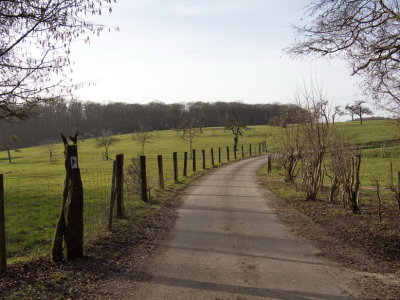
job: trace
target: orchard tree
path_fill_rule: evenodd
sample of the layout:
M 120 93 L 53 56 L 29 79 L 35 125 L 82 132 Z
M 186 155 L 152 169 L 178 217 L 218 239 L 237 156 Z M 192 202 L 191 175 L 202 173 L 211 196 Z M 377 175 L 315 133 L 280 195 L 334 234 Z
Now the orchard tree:
M 144 150 L 145 145 L 151 143 L 151 139 L 153 139 L 154 135 L 152 132 L 145 130 L 141 129 L 144 130 L 140 132 L 133 135 L 133 140 L 135 140 L 140 144 L 141 148 L 140 156 L 141 155 L 145 155 Z
M 361 126 L 363 123 L 363 115 L 370 115 L 374 114 L 372 112 L 369 108 L 364 105 L 367 102 L 360 100 L 362 101 L 356 101 L 353 107 L 354 108 L 354 112 L 359 118 Z
M 351 116 L 351 120 L 354 121 L 354 115 L 356 115 L 355 108 L 355 106 L 350 104 L 347 104 L 345 107 L 346 114 L 350 115 Z
M 335 106 L 333 110 L 332 117 L 331 116 L 332 120 L 332 124 L 335 124 L 336 116 L 343 116 L 345 114 L 344 111 L 343 111 L 341 106 Z
M 108 152 L 110 147 L 120 141 L 119 139 L 112 136 L 110 132 L 105 132 L 104 131 L 103 136 L 96 138 L 96 146 L 99 148 L 104 148 L 105 152 L 105 160 L 110 160 L 109 156 L 109 152 Z
M 225 129 L 232 131 L 232 133 L 234 137 L 234 153 L 238 152 L 237 151 L 239 137 L 243 135 L 244 131 L 248 130 L 247 129 L 247 127 L 241 122 L 239 118 L 231 118 L 226 121 Z
M 200 130 L 192 119 L 187 119 L 181 123 L 179 127 L 176 131 L 179 139 L 180 139 L 185 142 L 189 142 L 189 151 L 190 159 L 192 159 L 193 142 L 195 138 L 199 135 L 200 135 Z
M 8 156 L 8 160 L 11 165 L 12 161 L 11 152 L 12 148 L 15 148 L 14 150 L 17 151 L 19 150 L 16 147 L 15 149 L 16 144 L 21 140 L 15 135 L 10 135 L 7 139 L 5 143 L 4 144 L 4 148 L 5 146 Z
M 363 86 L 376 102 L 386 109 L 395 113 L 400 113 L 400 18 L 400 0 L 312 0 L 306 9 L 305 24 L 295 27 L 296 32 L 300 38 L 295 41 L 294 45 L 287 50 L 290 54 L 302 56 L 307 55 L 325 56 L 336 55 L 347 60 L 350 64 L 352 69 L 352 75 L 359 75 L 363 80 Z
M 0 2 L 0 118 L 10 118 L 25 119 L 29 117 L 38 105 L 46 103 L 51 99 L 70 92 L 74 86 L 67 82 L 67 75 L 66 71 L 70 66 L 69 56 L 71 43 L 79 39 L 88 42 L 90 34 L 98 34 L 103 30 L 104 26 L 85 20 L 85 15 L 100 15 L 104 9 L 111 12 L 110 4 L 116 0 L 5 0 Z

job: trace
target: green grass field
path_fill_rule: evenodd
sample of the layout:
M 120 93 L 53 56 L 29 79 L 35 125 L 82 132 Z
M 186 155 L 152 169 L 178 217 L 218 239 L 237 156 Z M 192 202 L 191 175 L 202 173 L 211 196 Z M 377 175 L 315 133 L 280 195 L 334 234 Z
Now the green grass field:
M 49 250 L 62 199 L 63 183 L 65 175 L 63 153 L 63 147 L 61 141 L 54 147 L 57 155 L 56 165 L 49 164 L 48 145 L 20 149 L 22 152 L 13 152 L 13 163 L 9 165 L 6 152 L 2 152 L 0 158 L 0 172 L 5 175 L 6 223 L 7 251 L 11 261 L 37 254 L 42 255 Z M 107 214 L 111 180 L 112 161 L 103 160 L 104 149 L 97 148 L 95 138 L 78 141 L 79 161 L 84 187 L 84 202 L 85 233 L 87 237 L 93 237 L 106 230 Z M 166 185 L 173 186 L 172 152 L 178 152 L 179 174 L 182 180 L 183 152 L 189 151 L 189 145 L 178 139 L 175 131 L 155 132 L 150 144 L 144 145 L 150 186 L 157 187 L 157 155 L 163 154 Z M 367 198 L 372 197 L 371 192 L 374 177 L 379 180 L 386 188 L 390 181 L 390 162 L 392 162 L 394 172 L 400 171 L 400 146 L 387 148 L 387 158 L 381 158 L 381 150 L 377 148 L 363 151 L 363 190 Z M 345 137 L 359 143 L 397 139 L 397 122 L 384 120 L 386 121 L 368 121 L 362 126 L 357 122 L 336 123 L 335 128 Z M 210 149 L 214 148 L 215 162 L 218 163 L 218 146 L 222 151 L 222 162 L 226 162 L 226 146 L 231 146 L 231 159 L 233 159 L 232 149 L 233 137 L 231 133 L 221 128 L 204 128 L 202 134 L 194 140 L 193 148 L 197 150 L 197 169 L 201 170 L 201 150 L 206 149 L 207 167 L 211 167 Z M 247 152 L 249 143 L 253 145 L 253 152 L 260 141 L 267 141 L 269 151 L 276 151 L 275 141 L 279 138 L 280 128 L 268 126 L 252 126 L 239 141 L 239 150 L 243 144 Z M 140 144 L 132 139 L 132 133 L 116 136 L 120 141 L 109 149 L 110 156 L 114 158 L 117 153 L 125 153 L 125 167 L 130 163 L 131 158 L 136 157 L 140 151 Z M 144 204 L 138 198 L 127 194 L 125 201 L 127 212 L 139 220 L 143 214 L 151 214 L 151 204 Z M 389 193 L 386 189 L 383 194 L 389 198 Z M 189 174 L 192 169 L 189 161 L 188 166 Z M 280 166 L 276 166 L 278 175 Z M 241 150 L 237 156 L 241 158 Z
M 7 155 L 4 151 L 0 160 L 1 171 L 5 176 L 6 222 L 6 230 L 7 248 L 10 261 L 37 254 L 41 255 L 49 250 L 62 199 L 63 183 L 65 175 L 63 153 L 63 146 L 61 142 L 55 145 L 56 158 L 56 164 L 50 164 L 48 145 L 20 149 L 20 152 L 13 152 L 12 164 L 8 163 Z M 96 139 L 86 139 L 78 142 L 79 161 L 84 189 L 84 209 L 85 233 L 87 237 L 95 236 L 106 229 L 109 196 L 111 188 L 111 181 L 112 161 L 103 160 L 104 149 L 96 147 Z M 173 185 L 173 173 L 172 152 L 178 152 L 178 161 L 179 175 L 182 179 L 183 152 L 189 151 L 189 145 L 178 138 L 175 131 L 163 131 L 154 133 L 150 143 L 145 145 L 145 154 L 147 158 L 147 172 L 150 186 L 157 187 L 158 173 L 156 158 L 159 154 L 163 155 L 165 180 L 167 185 Z M 211 167 L 210 149 L 214 148 L 215 162 L 218 163 L 218 147 L 221 147 L 221 161 L 226 162 L 226 146 L 230 146 L 230 156 L 233 160 L 232 148 L 233 138 L 231 132 L 226 132 L 221 128 L 205 128 L 200 136 L 194 139 L 193 148 L 197 150 L 197 169 L 201 171 L 201 149 L 206 150 L 207 168 Z M 117 153 L 125 153 L 125 167 L 129 164 L 131 159 L 137 156 L 140 151 L 140 144 L 132 139 L 132 133 L 116 136 L 120 141 L 109 148 L 110 156 L 114 158 Z M 253 147 L 253 152 L 259 142 L 267 140 L 269 144 L 272 140 L 272 133 L 277 129 L 263 126 L 256 126 L 250 128 L 239 142 L 239 148 L 243 144 L 247 150 L 250 143 Z M 148 213 L 149 208 L 136 197 L 127 194 L 125 204 L 127 212 L 139 218 L 142 213 Z M 188 167 L 189 176 L 192 170 L 190 161 Z

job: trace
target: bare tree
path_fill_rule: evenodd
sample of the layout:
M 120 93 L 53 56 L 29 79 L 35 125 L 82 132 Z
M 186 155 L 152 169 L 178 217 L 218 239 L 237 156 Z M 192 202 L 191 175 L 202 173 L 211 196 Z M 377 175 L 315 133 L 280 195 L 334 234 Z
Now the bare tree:
M 195 127 L 196 125 L 194 121 L 188 119 L 188 120 L 183 121 L 180 126 L 176 131 L 179 139 L 180 139 L 185 142 L 189 142 L 189 151 L 190 159 L 192 159 L 192 155 L 193 143 L 194 139 L 200 134 L 200 129 L 197 127 Z
M 363 124 L 363 118 L 362 120 L 363 115 L 372 115 L 372 111 L 367 107 L 366 107 L 363 105 L 367 102 L 363 101 L 356 101 L 353 107 L 354 109 L 354 113 L 359 117 L 360 123 L 362 126 Z
M 55 148 L 55 144 L 50 143 L 47 145 L 47 149 L 49 156 L 49 160 L 50 164 L 54 164 L 53 165 L 56 163 Z
M 363 79 L 363 85 L 379 105 L 392 111 L 399 112 L 400 108 L 400 43 L 399 39 L 400 33 L 400 0 L 312 0 L 306 10 L 306 16 L 302 19 L 307 20 L 307 24 L 294 27 L 300 39 L 296 40 L 294 45 L 287 50 L 290 54 L 299 55 L 313 55 L 322 56 L 337 55 L 344 58 L 350 62 L 353 75 L 360 75 Z
M 110 4 L 117 0 L 77 0 L 73 1 L 57 0 L 35 0 L 25 1 L 5 0 L 0 2 L 0 118 L 11 118 L 26 119 L 39 104 L 49 102 L 54 97 L 70 92 L 71 86 L 65 84 L 67 77 L 65 71 L 70 65 L 69 55 L 71 43 L 79 38 L 88 42 L 90 34 L 99 34 L 105 27 L 83 19 L 85 15 L 100 14 L 106 9 L 111 12 Z
M 235 152 L 236 154 L 238 145 L 239 137 L 243 135 L 243 134 L 247 129 L 247 128 L 241 121 L 239 117 L 235 117 L 237 118 L 233 118 L 227 119 L 225 127 L 225 129 L 232 131 L 232 133 L 234 137 L 234 154 Z
M 294 182 L 298 174 L 299 170 L 296 169 L 298 162 L 301 157 L 303 150 L 303 143 L 301 134 L 301 130 L 300 126 L 296 125 L 288 125 L 282 128 L 282 135 L 278 136 L 275 141 L 279 148 L 283 158 L 283 164 L 285 172 L 285 182 Z
M 348 104 L 345 107 L 345 112 L 346 110 L 347 114 L 351 116 L 352 121 L 354 121 L 354 115 L 356 115 L 355 110 L 355 109 L 354 105 Z
M 304 147 L 302 165 L 302 185 L 305 192 L 307 200 L 316 200 L 318 192 L 321 186 L 322 168 L 322 163 L 328 146 L 330 142 L 330 135 L 329 118 L 327 108 L 328 107 L 325 94 L 320 89 L 313 86 L 309 88 L 304 87 L 303 91 L 296 95 L 298 105 L 303 107 L 306 111 L 305 114 L 302 110 L 299 116 L 302 138 L 304 142 Z
M 336 116 L 342 116 L 344 115 L 344 111 L 343 111 L 341 106 L 335 106 L 333 110 L 332 117 L 331 116 L 332 120 L 332 124 L 335 124 Z
M 11 151 L 14 146 L 19 142 L 19 138 L 15 135 L 10 135 L 4 144 L 4 146 L 6 149 L 8 156 L 8 160 L 11 165 L 12 162 Z M 17 148 L 16 148 L 13 150 L 17 151 Z
M 143 155 L 144 155 L 144 149 L 145 145 L 151 143 L 151 139 L 154 137 L 153 133 L 152 133 L 148 131 L 142 131 L 138 133 L 136 133 L 133 135 L 133 139 L 137 141 L 140 145 L 141 146 L 141 150 L 140 154 Z
M 331 149 L 331 158 L 332 162 L 330 167 L 334 176 L 338 182 L 341 192 L 341 196 L 343 205 L 350 208 L 354 214 L 360 214 L 361 212 L 359 204 L 359 196 L 361 185 L 360 177 L 361 157 L 361 151 L 357 146 L 347 143 L 338 143 Z
M 96 138 L 97 146 L 99 148 L 104 148 L 105 152 L 105 160 L 110 160 L 109 156 L 109 152 L 108 152 L 110 147 L 120 141 L 119 140 L 119 139 L 112 136 L 111 136 L 109 132 L 105 132 L 103 136 Z

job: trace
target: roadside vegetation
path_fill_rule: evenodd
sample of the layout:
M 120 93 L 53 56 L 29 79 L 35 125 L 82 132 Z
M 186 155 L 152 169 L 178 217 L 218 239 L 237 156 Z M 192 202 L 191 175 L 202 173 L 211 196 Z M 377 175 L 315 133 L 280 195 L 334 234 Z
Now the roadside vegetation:
M 358 270 L 396 273 L 400 265 L 400 214 L 398 176 L 400 169 L 400 145 L 397 121 L 391 120 L 364 121 L 362 126 L 359 121 L 332 124 L 323 120 L 323 114 L 315 115 L 317 122 L 285 127 L 277 138 L 279 148 L 274 157 L 271 170 L 264 168 L 259 172 L 261 180 L 270 190 L 309 217 L 324 228 L 328 234 L 338 239 L 341 244 L 349 247 L 346 251 L 338 252 L 336 258 Z M 319 165 L 309 172 L 308 166 L 311 153 L 310 149 L 322 149 L 324 153 Z M 310 133 L 310 125 L 317 127 L 323 141 L 317 146 L 310 145 L 304 138 L 305 135 L 315 133 L 317 129 Z M 359 260 L 350 248 L 361 252 L 375 263 L 369 264 Z M 310 181 L 315 185 L 309 188 Z

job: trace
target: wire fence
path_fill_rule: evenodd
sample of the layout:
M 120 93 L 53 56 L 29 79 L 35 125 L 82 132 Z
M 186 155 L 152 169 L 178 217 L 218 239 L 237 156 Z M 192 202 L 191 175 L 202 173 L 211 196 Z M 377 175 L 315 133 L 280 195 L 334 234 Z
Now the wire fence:
M 5 228 L 6 235 L 7 257 L 9 262 L 17 261 L 22 258 L 43 254 L 49 252 L 62 203 L 64 187 L 65 173 L 60 172 L 47 175 L 25 176 L 7 174 L 4 178 Z M 84 235 L 86 240 L 91 239 L 108 230 L 108 222 L 110 206 L 110 200 L 112 185 L 112 168 L 81 168 L 81 174 L 84 196 Z M 157 157 L 147 157 L 146 169 L 148 186 L 151 191 L 159 188 L 159 171 Z M 175 183 L 173 153 L 163 156 L 163 174 L 165 186 Z M 227 147 L 213 148 L 214 160 L 214 165 L 225 163 L 228 159 Z M 131 216 L 137 207 L 131 199 L 131 195 L 127 195 L 124 205 L 127 214 Z M 184 161 L 184 153 L 177 153 L 178 178 L 184 177 L 183 165 Z M 250 146 L 248 145 L 237 150 L 237 159 L 250 156 Z M 201 149 L 196 151 L 196 170 L 203 170 L 203 159 Z M 204 150 L 206 168 L 212 168 L 211 149 Z M 188 152 L 187 161 L 187 175 L 191 175 L 193 171 L 193 162 Z M 253 154 L 261 154 L 261 146 L 253 145 Z M 125 171 L 132 162 L 128 158 L 125 162 Z M 232 148 L 229 159 L 234 160 Z

